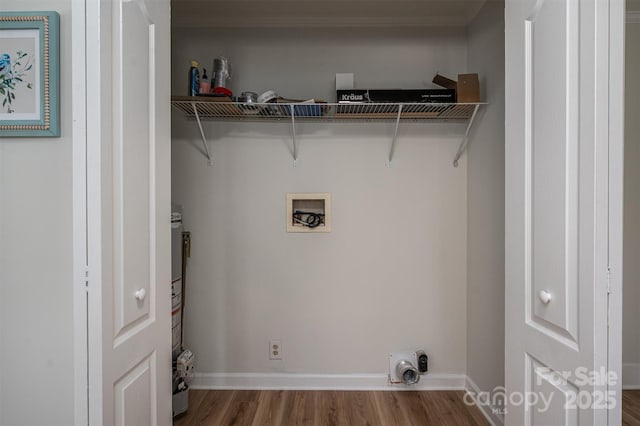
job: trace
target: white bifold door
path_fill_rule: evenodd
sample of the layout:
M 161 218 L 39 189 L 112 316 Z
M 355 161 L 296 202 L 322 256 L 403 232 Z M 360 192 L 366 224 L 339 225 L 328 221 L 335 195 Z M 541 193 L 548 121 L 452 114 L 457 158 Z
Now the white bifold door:
M 89 311 L 89 424 L 120 425 L 171 425 L 171 361 L 170 288 L 171 284 L 170 231 L 170 38 L 169 0 L 97 0 L 86 3 L 87 134 Z
M 621 146 L 622 141 L 611 137 L 610 111 L 621 108 L 622 99 L 612 98 L 611 70 L 618 70 L 622 63 L 614 64 L 611 47 L 615 12 L 623 26 L 621 1 L 615 0 L 506 0 L 506 389 L 506 425 L 606 425 L 619 408 L 621 395 L 615 393 L 615 380 L 608 371 L 609 240 L 611 203 L 620 202 L 610 198 L 610 149 Z

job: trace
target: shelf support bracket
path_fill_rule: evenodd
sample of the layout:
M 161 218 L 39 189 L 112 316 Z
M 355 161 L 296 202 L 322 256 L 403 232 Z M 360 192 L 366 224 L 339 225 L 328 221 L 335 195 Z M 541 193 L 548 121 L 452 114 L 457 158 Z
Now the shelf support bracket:
M 470 130 L 474 122 L 477 113 L 479 109 L 480 105 L 475 105 L 474 110 L 470 119 L 469 119 L 463 139 L 458 149 L 453 161 L 453 166 L 457 168 L 458 166 L 458 161 L 466 149 L 469 141 L 469 136 Z
M 212 164 L 212 159 L 209 150 L 207 142 L 202 126 L 200 117 L 198 112 L 197 107 L 195 102 L 192 102 L 192 106 L 194 113 L 198 126 L 200 132 L 205 153 L 206 156 L 208 161 L 208 165 L 211 166 Z
M 296 137 L 295 118 L 295 111 L 294 106 L 292 103 L 290 106 L 291 119 L 292 129 L 293 154 L 293 164 L 295 168 L 297 162 L 298 156 L 297 141 Z
M 391 165 L 395 149 L 395 147 L 397 139 L 397 134 L 400 122 L 402 111 L 403 104 L 399 104 L 398 107 L 398 111 L 392 139 L 392 141 L 388 158 L 387 167 L 391 167 Z

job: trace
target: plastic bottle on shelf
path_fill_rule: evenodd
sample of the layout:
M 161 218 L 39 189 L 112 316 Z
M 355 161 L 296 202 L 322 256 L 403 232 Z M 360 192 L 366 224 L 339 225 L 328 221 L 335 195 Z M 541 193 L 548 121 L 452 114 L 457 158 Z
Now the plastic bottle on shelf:
M 191 66 L 189 70 L 189 85 L 188 96 L 195 96 L 199 93 L 200 89 L 200 85 L 199 72 L 198 68 L 199 64 L 198 61 L 192 60 L 191 62 Z
M 203 74 L 199 84 L 199 93 L 202 94 L 209 94 L 211 91 L 211 84 L 208 78 L 206 71 L 207 70 L 203 68 Z

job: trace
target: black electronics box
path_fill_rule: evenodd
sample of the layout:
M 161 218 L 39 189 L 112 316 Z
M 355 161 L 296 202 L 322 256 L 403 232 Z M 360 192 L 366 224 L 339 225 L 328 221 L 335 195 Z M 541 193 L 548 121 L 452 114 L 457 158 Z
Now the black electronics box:
M 348 90 L 337 90 L 337 103 L 361 102 L 378 103 L 456 103 L 456 89 L 399 89 L 395 90 L 361 89 L 350 89 Z

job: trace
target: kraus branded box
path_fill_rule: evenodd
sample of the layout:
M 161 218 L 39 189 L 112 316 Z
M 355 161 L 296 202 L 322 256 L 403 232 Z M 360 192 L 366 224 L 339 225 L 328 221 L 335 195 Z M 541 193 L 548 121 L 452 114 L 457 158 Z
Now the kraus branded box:
M 361 102 L 378 103 L 456 103 L 456 91 L 452 89 L 399 89 L 395 90 L 375 89 L 353 89 L 349 90 L 337 90 L 337 103 Z

